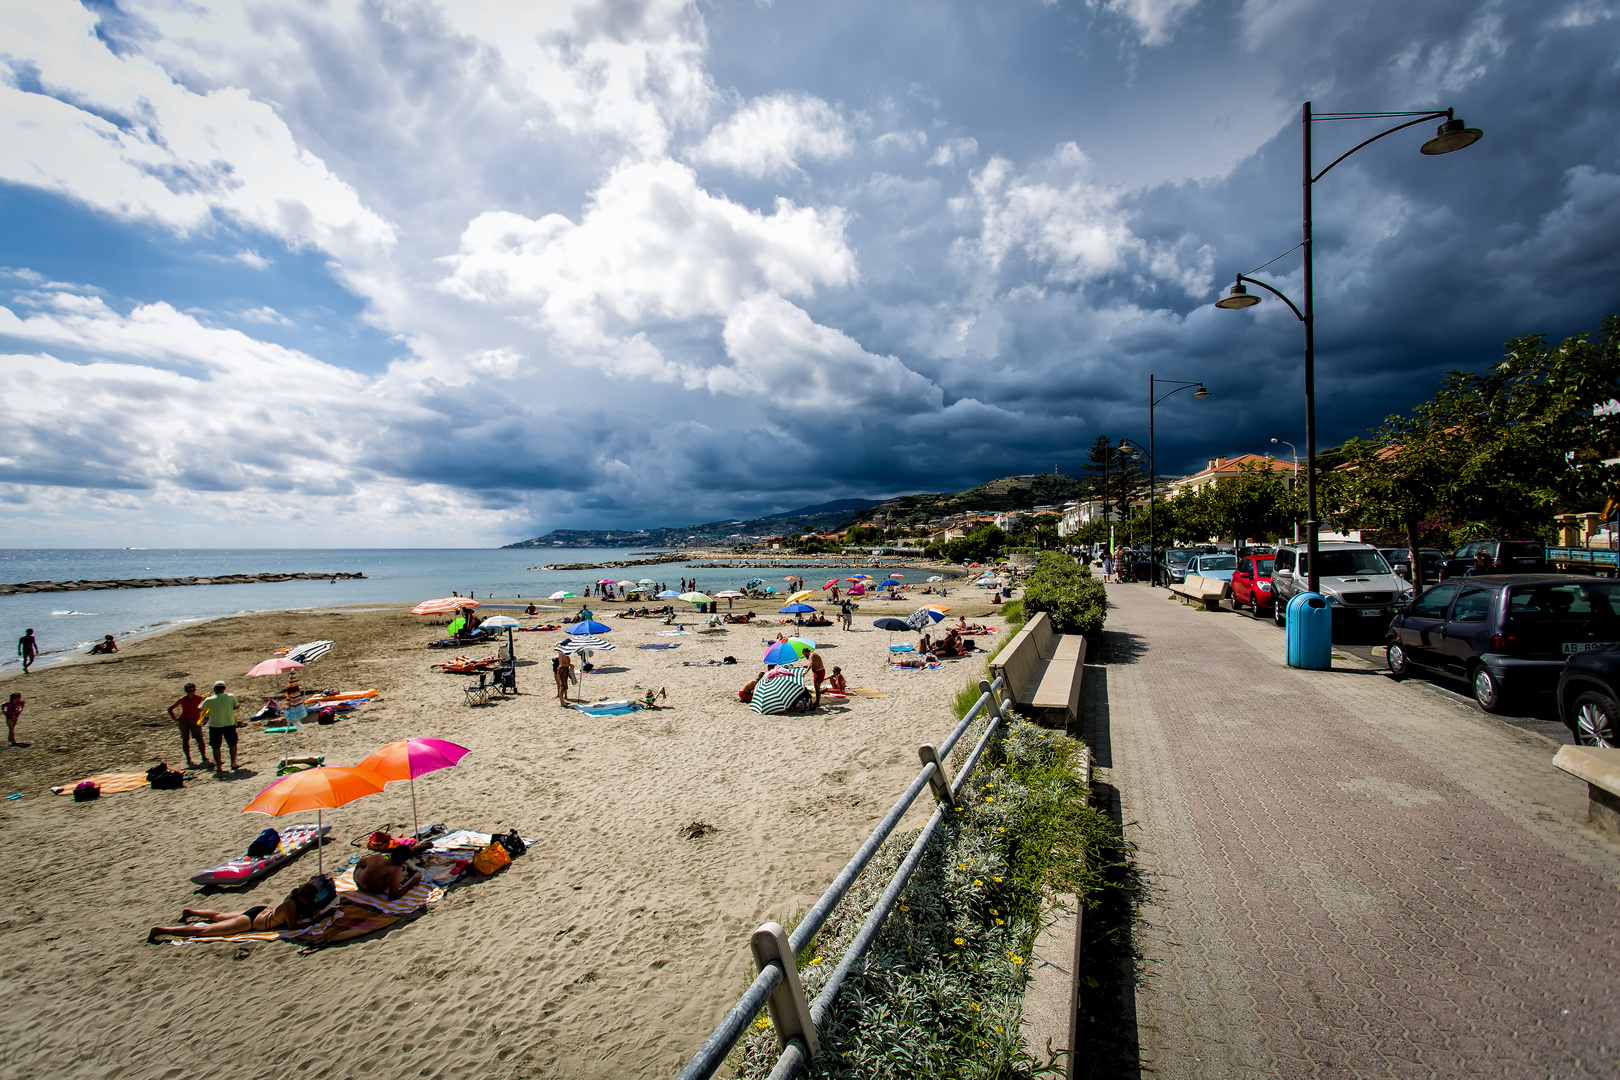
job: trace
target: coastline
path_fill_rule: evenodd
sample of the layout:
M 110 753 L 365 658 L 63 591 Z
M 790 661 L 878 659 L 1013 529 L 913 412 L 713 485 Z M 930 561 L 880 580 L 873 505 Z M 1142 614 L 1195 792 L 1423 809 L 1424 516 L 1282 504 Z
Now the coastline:
M 665 686 L 668 708 L 600 718 L 558 708 L 547 661 L 559 634 L 517 633 L 520 696 L 473 708 L 462 703 L 464 679 L 430 670 L 449 657 L 423 647 L 434 627 L 400 607 L 262 611 L 171 628 L 132 641 L 117 654 L 37 670 L 19 685 L 30 701 L 18 729 L 30 748 L 0 750 L 10 787 L 25 798 L 0 803 L 0 885 L 11 913 L 0 932 L 22 975 L 0 1026 L 14 1067 L 27 1075 L 72 1071 L 95 1075 L 194 1059 L 197 1045 L 233 1062 L 234 1075 L 269 1078 L 300 1069 L 360 1073 L 381 1045 L 432 1044 L 437 1069 L 605 1078 L 670 1076 L 711 1028 L 748 972 L 747 933 L 810 903 L 915 770 L 915 747 L 948 721 L 952 697 L 983 661 L 971 658 L 919 673 L 886 670 L 889 635 L 871 628 L 872 618 L 911 611 L 931 597 L 863 602 L 855 633 L 817 627 L 826 662 L 887 697 L 852 697 L 804 715 L 759 717 L 734 699 L 775 627 L 757 624 L 698 634 L 700 617 L 683 609 L 688 635 L 666 636 L 663 621 L 613 618 L 625 605 L 589 601 L 618 648 L 597 655 L 604 672 L 586 677 L 587 698 L 625 698 Z M 415 788 L 423 819 L 483 830 L 516 828 L 537 845 L 498 876 L 452 892 L 424 915 L 358 941 L 305 956 L 284 942 L 144 946 L 145 927 L 174 919 L 181 907 L 275 902 L 315 870 L 308 854 L 254 888 L 203 900 L 187 875 L 240 850 L 261 828 L 295 822 L 239 813 L 273 777 L 281 737 L 243 730 L 239 773 L 219 779 L 196 772 L 181 791 L 136 790 L 81 804 L 43 791 L 99 771 L 136 771 L 180 759 L 177 733 L 163 711 L 187 678 L 202 685 L 224 677 L 248 714 L 283 682 L 239 674 L 283 644 L 330 637 L 338 647 L 303 673 L 304 687 L 379 688 L 381 698 L 329 727 L 307 725 L 287 746 L 344 765 L 395 739 L 432 734 L 472 748 L 460 765 L 418 779 Z M 401 785 L 328 813 L 327 867 L 353 850 L 345 841 L 381 824 L 409 822 L 410 792 Z M 67 830 L 118 839 L 79 848 L 72 860 L 39 861 L 40 843 Z M 966 589 L 944 600 L 958 613 L 987 622 L 988 594 Z M 256 1004 L 252 1009 L 193 1010 L 198 994 Z M 684 666 L 684 662 L 736 655 L 738 665 Z M 696 820 L 716 827 L 698 840 L 679 832 Z M 774 614 L 780 599 L 734 605 Z M 493 1029 L 529 1033 L 517 1041 L 489 1037 Z M 311 1003 L 345 1001 L 341 1015 Z

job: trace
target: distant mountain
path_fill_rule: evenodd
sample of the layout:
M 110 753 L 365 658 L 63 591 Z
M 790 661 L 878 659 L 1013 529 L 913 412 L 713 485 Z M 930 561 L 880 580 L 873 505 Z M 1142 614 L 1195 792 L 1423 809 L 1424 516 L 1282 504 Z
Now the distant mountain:
M 961 513 L 1028 510 L 1040 505 L 1056 505 L 1085 496 L 1086 480 L 1063 474 L 1043 473 L 999 478 L 956 493 L 912 494 L 891 499 L 859 512 L 855 517 L 855 523 L 869 522 L 881 514 L 886 517 L 888 526 L 919 526 L 938 518 Z
M 849 498 L 809 506 L 775 515 L 769 515 L 759 520 L 773 520 L 778 518 L 810 516 L 832 513 L 858 511 L 865 510 L 880 505 L 884 500 L 873 500 Z

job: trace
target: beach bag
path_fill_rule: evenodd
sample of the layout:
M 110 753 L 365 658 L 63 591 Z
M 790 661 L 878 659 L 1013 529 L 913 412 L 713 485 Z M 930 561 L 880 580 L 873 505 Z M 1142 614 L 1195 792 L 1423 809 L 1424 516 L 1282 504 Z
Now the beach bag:
M 330 707 L 322 707 L 317 714 L 317 723 L 321 725 L 329 725 L 337 722 L 335 710 Z
M 527 848 L 525 842 L 515 829 L 506 834 L 494 836 L 494 841 L 505 848 L 510 857 L 515 858 L 524 854 Z
M 165 763 L 160 763 L 148 770 L 146 777 L 150 786 L 155 789 L 164 790 L 178 789 L 184 787 L 184 774 L 177 771 L 170 770 Z
M 280 836 L 275 828 L 266 828 L 248 846 L 246 854 L 251 857 L 260 858 L 274 854 L 280 843 Z
M 511 856 L 506 848 L 502 843 L 495 841 L 477 853 L 474 857 L 472 862 L 474 870 L 483 875 L 491 875 L 511 863 Z
M 85 780 L 76 785 L 73 791 L 73 798 L 77 803 L 99 799 L 100 795 L 100 786 L 91 781 Z

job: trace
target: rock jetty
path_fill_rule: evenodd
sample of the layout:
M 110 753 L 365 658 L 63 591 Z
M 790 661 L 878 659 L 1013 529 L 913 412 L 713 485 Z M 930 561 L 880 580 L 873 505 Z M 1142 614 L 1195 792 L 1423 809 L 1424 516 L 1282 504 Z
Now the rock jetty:
M 51 592 L 85 591 L 221 584 L 244 584 L 300 580 L 315 580 L 364 579 L 364 573 L 340 573 L 273 573 L 224 575 L 209 577 L 190 576 L 175 578 L 111 579 L 64 581 L 37 581 L 13 584 L 0 584 L 0 595 Z
M 567 571 L 617 568 L 628 568 L 640 566 L 657 565 L 682 561 L 695 556 L 680 551 L 666 554 L 661 554 L 656 557 L 634 560 L 613 561 L 597 563 L 579 563 L 557 564 L 525 568 L 529 570 Z M 509 545 L 515 547 L 520 545 Z

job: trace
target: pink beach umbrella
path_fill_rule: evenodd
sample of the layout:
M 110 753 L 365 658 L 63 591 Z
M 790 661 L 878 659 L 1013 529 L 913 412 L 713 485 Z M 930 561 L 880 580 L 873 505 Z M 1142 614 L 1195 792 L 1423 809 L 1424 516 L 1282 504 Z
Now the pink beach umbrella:
M 395 780 L 409 780 L 411 784 L 413 823 L 413 837 L 417 829 L 417 807 L 413 781 L 419 775 L 454 766 L 469 752 L 468 748 L 438 738 L 424 737 L 403 740 L 385 745 L 353 767 L 375 778 L 380 786 Z
M 303 668 L 304 664 L 282 657 L 276 657 L 261 662 L 253 667 L 245 674 L 249 677 L 256 677 L 276 675 Z

